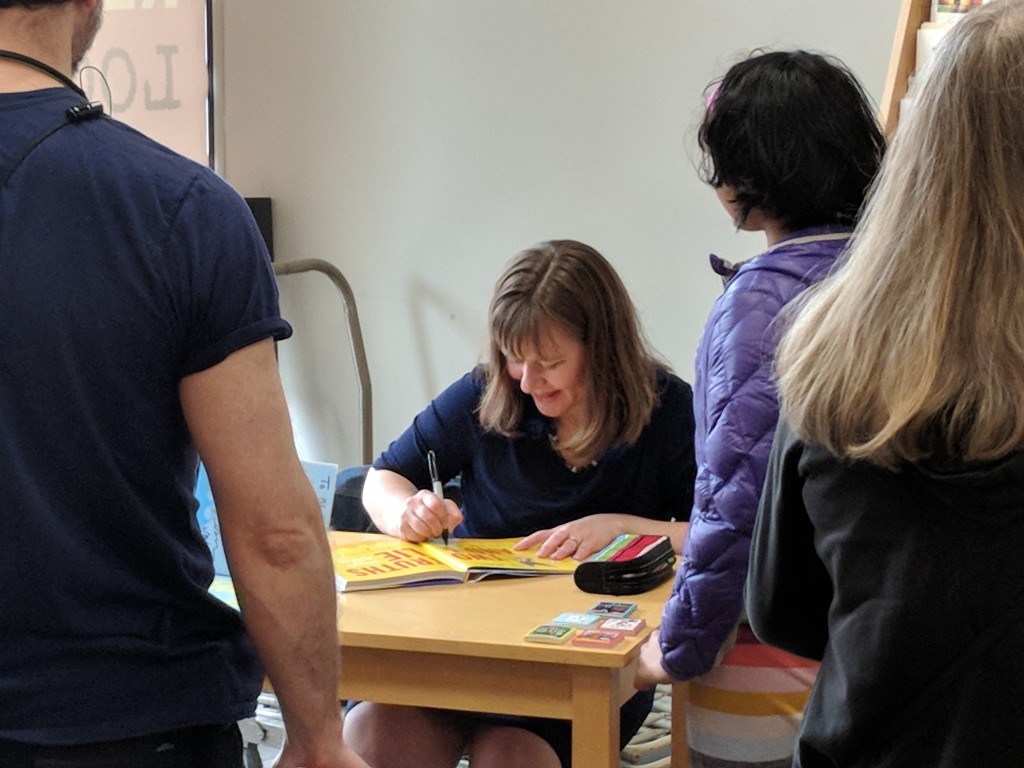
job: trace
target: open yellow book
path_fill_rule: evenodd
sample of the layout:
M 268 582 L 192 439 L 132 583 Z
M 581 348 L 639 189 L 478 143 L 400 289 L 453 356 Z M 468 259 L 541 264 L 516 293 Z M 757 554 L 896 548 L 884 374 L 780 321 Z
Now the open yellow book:
M 570 558 L 559 560 L 537 557 L 536 550 L 513 550 L 512 546 L 521 538 L 485 539 L 450 539 L 448 545 L 431 542 L 408 542 L 380 534 L 369 541 L 333 545 L 332 552 L 338 592 L 347 592 L 413 585 L 475 581 L 490 576 L 531 576 L 549 574 L 573 574 L 578 563 Z

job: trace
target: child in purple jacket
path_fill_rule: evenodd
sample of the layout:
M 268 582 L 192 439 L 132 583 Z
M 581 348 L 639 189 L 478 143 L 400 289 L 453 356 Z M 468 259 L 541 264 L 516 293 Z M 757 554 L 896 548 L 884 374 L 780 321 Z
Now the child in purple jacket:
M 739 229 L 765 232 L 768 250 L 736 267 L 712 256 L 710 265 L 725 281 L 725 290 L 712 309 L 698 348 L 694 397 L 698 473 L 690 528 L 673 591 L 664 611 L 661 628 L 644 646 L 636 687 L 674 680 L 691 680 L 688 724 L 693 766 L 789 766 L 802 710 L 816 673 L 816 664 L 760 644 L 743 621 L 743 593 L 753 526 L 779 410 L 772 372 L 780 312 L 804 289 L 827 274 L 846 245 L 884 150 L 884 140 L 867 97 L 854 76 L 836 59 L 802 51 L 758 53 L 733 66 L 711 93 L 698 137 L 704 156 L 702 173 Z

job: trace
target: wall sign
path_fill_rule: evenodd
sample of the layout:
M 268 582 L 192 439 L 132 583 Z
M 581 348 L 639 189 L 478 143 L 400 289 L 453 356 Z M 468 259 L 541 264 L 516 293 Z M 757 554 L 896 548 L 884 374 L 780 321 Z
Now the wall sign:
M 163 144 L 205 165 L 212 165 L 213 152 L 212 111 L 211 0 L 105 0 L 103 22 L 95 41 L 82 63 L 79 74 L 82 86 L 90 98 L 103 103 L 107 113 Z

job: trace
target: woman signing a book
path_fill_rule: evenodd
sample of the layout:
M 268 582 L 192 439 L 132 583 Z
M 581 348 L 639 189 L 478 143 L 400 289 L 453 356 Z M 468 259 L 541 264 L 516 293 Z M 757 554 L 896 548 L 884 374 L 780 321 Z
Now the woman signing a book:
M 591 247 L 573 240 L 543 242 L 514 256 L 499 279 L 490 304 L 490 348 L 486 361 L 443 391 L 375 462 L 364 484 L 363 503 L 380 531 L 413 542 L 438 537 L 448 531 L 459 537 L 493 538 L 523 536 L 523 547 L 540 545 L 540 556 L 585 559 L 625 532 L 669 535 L 678 551 L 685 537 L 695 472 L 691 388 L 661 363 L 643 338 L 636 312 L 623 283 L 606 259 Z M 415 766 L 450 768 L 468 754 L 474 767 L 568 768 L 571 763 L 571 734 L 569 721 L 446 711 L 362 702 L 352 707 L 345 730 L 353 747 L 377 768 Z M 636 733 L 652 706 L 653 690 L 637 694 L 622 707 L 621 740 L 623 745 Z M 440 481 L 461 477 L 462 507 L 434 492 L 427 458 L 433 450 Z

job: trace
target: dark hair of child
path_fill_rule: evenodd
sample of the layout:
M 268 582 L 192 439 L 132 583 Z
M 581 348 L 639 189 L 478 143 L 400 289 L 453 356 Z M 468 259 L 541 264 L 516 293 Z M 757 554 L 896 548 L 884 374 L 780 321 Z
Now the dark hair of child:
M 740 227 L 755 207 L 769 217 L 781 220 L 790 231 L 825 224 L 854 224 L 884 151 L 885 141 L 871 103 L 862 86 L 846 66 L 832 57 L 803 51 L 756 53 L 731 67 L 721 81 L 709 88 L 708 106 L 697 136 L 703 153 L 700 177 L 715 188 L 728 185 L 736 191 Z

